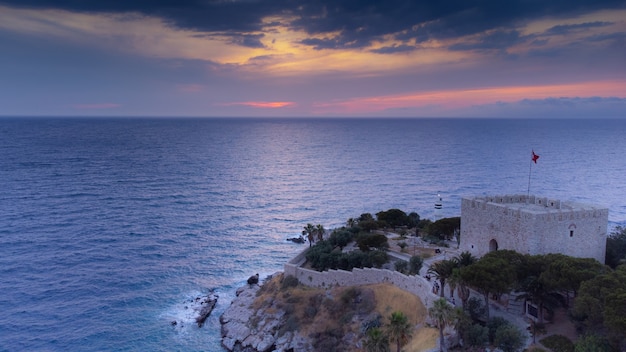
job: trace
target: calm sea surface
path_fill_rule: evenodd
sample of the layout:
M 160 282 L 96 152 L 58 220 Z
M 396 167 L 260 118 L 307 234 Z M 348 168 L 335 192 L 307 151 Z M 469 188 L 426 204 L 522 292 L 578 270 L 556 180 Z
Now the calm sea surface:
M 286 242 L 286 237 L 297 236 L 308 222 L 330 228 L 342 225 L 347 218 L 394 208 L 417 212 L 423 218 L 460 215 L 460 196 L 516 193 L 527 194 L 531 149 L 541 156 L 532 168 L 530 192 L 537 195 L 597 204 L 609 208 L 610 227 L 626 223 L 626 120 L 306 120 L 146 119 L 0 119 L 0 350 L 15 351 L 221 351 L 218 319 L 247 277 L 257 272 L 263 276 L 281 270 L 283 263 L 306 246 Z M 220 297 L 215 311 L 203 328 L 197 328 L 186 314 L 186 301 L 213 288 Z M 439 191 L 445 204 L 441 214 L 434 214 L 433 204 Z M 173 328 L 172 319 L 185 322 Z

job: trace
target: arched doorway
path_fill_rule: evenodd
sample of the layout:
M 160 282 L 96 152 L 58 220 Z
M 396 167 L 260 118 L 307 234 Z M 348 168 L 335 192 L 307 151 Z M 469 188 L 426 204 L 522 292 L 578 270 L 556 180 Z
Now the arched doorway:
M 492 239 L 489 243 L 489 252 L 497 251 L 498 249 L 498 244 L 496 240 L 494 239 Z

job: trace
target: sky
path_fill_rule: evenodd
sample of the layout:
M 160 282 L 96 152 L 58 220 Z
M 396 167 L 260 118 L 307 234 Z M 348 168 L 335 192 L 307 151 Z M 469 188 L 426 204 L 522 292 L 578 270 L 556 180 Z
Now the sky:
M 559 117 L 626 118 L 626 0 L 440 0 L 432 1 L 388 0 L 91 0 L 0 0 L 0 116 L 133 116 L 250 117 Z

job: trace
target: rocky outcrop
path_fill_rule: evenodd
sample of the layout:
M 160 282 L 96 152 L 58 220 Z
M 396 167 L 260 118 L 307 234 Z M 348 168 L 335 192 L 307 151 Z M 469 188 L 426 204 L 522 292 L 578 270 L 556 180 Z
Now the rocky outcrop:
M 198 327 L 202 327 L 207 318 L 209 317 L 217 302 L 218 296 L 211 291 L 209 294 L 194 297 L 185 301 L 184 304 L 185 315 L 179 319 L 171 321 L 171 326 L 183 326 L 194 320 Z
M 256 309 L 253 304 L 261 287 L 257 285 L 247 285 L 237 290 L 236 297 L 220 318 L 222 339 L 222 344 L 228 351 L 243 352 L 295 351 L 313 351 L 308 339 L 302 336 L 297 332 L 282 332 L 280 327 L 284 324 L 285 312 L 272 304 Z

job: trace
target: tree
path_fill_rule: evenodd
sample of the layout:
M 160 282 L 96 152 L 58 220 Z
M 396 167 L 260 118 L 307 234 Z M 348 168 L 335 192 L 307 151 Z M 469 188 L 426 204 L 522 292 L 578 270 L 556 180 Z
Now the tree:
M 317 224 L 315 228 L 315 232 L 317 235 L 318 242 L 319 241 L 321 241 L 325 238 L 323 238 L 326 231 L 322 225 L 321 224 Z
M 607 239 L 606 250 L 606 256 L 605 263 L 612 268 L 616 268 L 620 263 L 624 263 L 626 260 L 626 227 L 617 226 Z
M 343 249 L 346 245 L 352 241 L 352 237 L 353 237 L 352 233 L 344 228 L 333 231 L 329 238 L 329 240 L 333 246 L 337 246 Z
M 390 315 L 389 319 L 389 323 L 387 327 L 387 333 L 391 341 L 396 343 L 397 348 L 397 352 L 401 352 L 401 347 L 407 343 L 411 337 L 413 328 L 412 327 L 408 320 L 408 318 L 403 312 L 399 311 L 395 311 Z
M 451 287 L 456 287 L 458 296 L 461 300 L 462 306 L 464 309 L 470 296 L 470 291 L 466 283 L 463 279 L 461 275 L 461 268 L 469 266 L 476 262 L 478 259 L 472 255 L 469 251 L 464 251 L 455 258 L 457 266 L 453 271 L 452 275 L 450 276 L 449 283 Z
M 476 262 L 478 259 L 474 256 L 468 251 L 465 251 L 461 253 L 456 257 L 456 260 L 458 267 L 463 267 L 468 266 Z
M 573 317 L 584 325 L 587 331 L 606 334 L 613 347 L 619 350 L 620 349 L 626 348 L 626 265 L 620 265 L 613 271 L 602 274 L 581 284 L 580 290 L 573 309 Z
M 511 289 L 516 278 L 516 274 L 512 265 L 504 259 L 497 256 L 492 256 L 486 255 L 470 266 L 461 268 L 461 277 L 464 282 L 473 287 L 483 294 L 487 319 L 489 318 L 489 294 L 501 294 L 506 292 Z
M 538 306 L 538 315 L 539 323 L 544 323 L 544 316 L 543 312 L 546 307 L 550 312 L 559 305 L 559 301 L 557 297 L 558 294 L 552 290 L 541 280 L 537 277 L 531 276 L 522 281 L 520 288 L 515 291 L 520 292 L 524 292 L 516 298 L 519 300 L 527 300 Z
M 520 350 L 524 345 L 524 337 L 519 329 L 511 324 L 501 326 L 497 330 L 495 336 L 494 344 L 504 352 L 515 352 Z
M 378 212 L 376 215 L 377 221 L 386 223 L 389 226 L 393 228 L 403 226 L 408 226 L 409 220 L 407 214 L 403 211 L 399 209 L 388 209 L 390 210 Z
M 540 276 L 541 281 L 548 284 L 555 290 L 561 290 L 572 291 L 575 297 L 582 282 L 592 279 L 605 271 L 605 267 L 594 259 L 588 258 L 576 258 L 560 254 L 551 254 L 546 256 L 548 262 L 547 266 Z M 569 293 L 567 299 L 569 305 Z
M 444 292 L 446 281 L 452 274 L 454 269 L 457 265 L 455 260 L 451 259 L 452 260 L 443 260 L 432 264 L 428 270 L 428 273 L 433 275 L 440 283 L 441 288 L 440 295 L 442 297 L 444 296 Z
M 389 352 L 390 350 L 389 345 L 389 341 L 388 337 L 384 334 L 382 330 L 376 327 L 372 327 L 374 328 L 369 329 L 367 333 L 367 339 L 364 344 L 366 351 L 371 352 Z
M 443 297 L 433 302 L 433 306 L 428 309 L 429 316 L 435 323 L 435 324 L 439 330 L 440 340 L 440 351 L 444 351 L 444 336 L 443 332 L 446 326 L 450 325 L 454 323 L 456 314 L 454 308 L 450 305 L 447 302 Z
M 410 273 L 415 275 L 419 275 L 419 273 L 423 265 L 423 260 L 419 255 L 415 255 L 410 258 L 409 265 Z
M 309 242 L 311 248 L 313 242 L 315 241 L 315 233 L 316 229 L 312 224 L 308 223 L 304 228 L 303 233 L 302 231 L 303 236 L 306 236 Z
M 408 214 L 408 222 L 407 226 L 410 228 L 417 227 L 420 221 L 420 217 L 417 212 L 412 212 Z
M 382 250 L 389 248 L 388 239 L 385 235 L 381 234 L 373 233 L 375 234 L 362 234 L 358 237 L 356 241 L 359 248 L 363 251 L 370 251 L 372 248 Z
M 436 221 L 432 223 L 428 226 L 428 234 L 442 239 L 450 239 L 454 236 L 455 230 L 460 229 L 460 217 L 454 217 L 450 218 L 444 218 Z
M 576 340 L 574 352 L 611 352 L 611 348 L 609 343 L 603 338 L 597 335 L 587 334 Z

